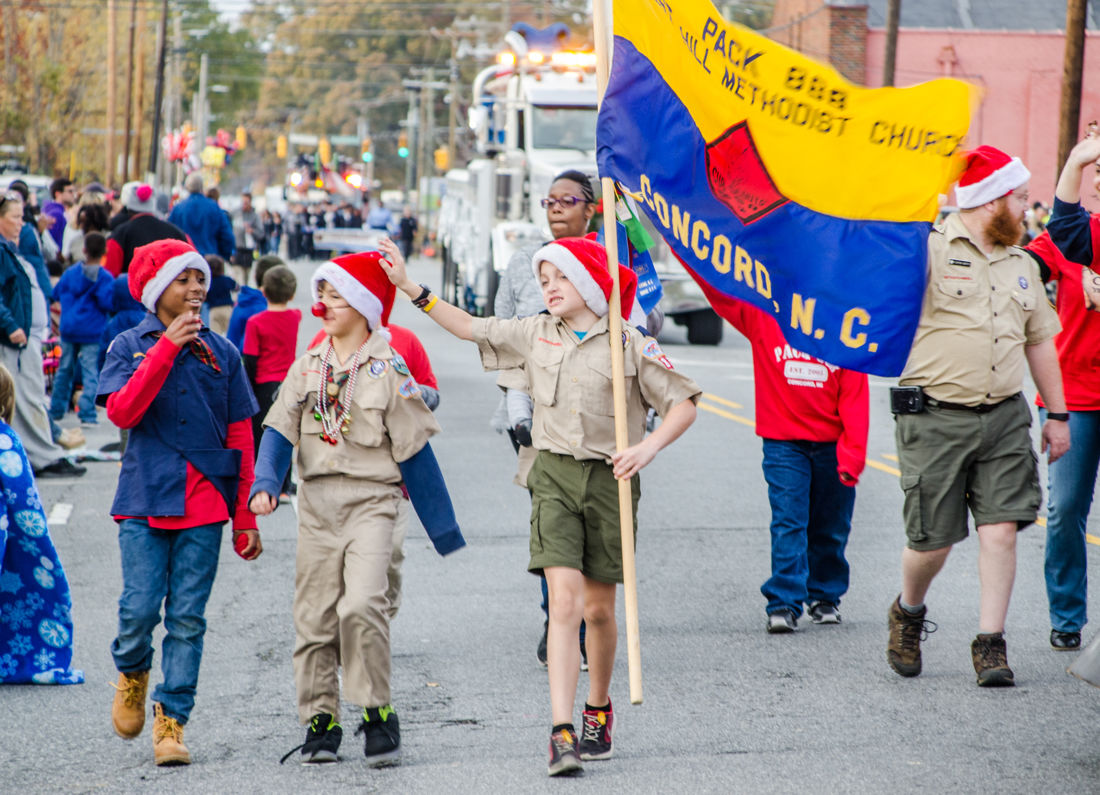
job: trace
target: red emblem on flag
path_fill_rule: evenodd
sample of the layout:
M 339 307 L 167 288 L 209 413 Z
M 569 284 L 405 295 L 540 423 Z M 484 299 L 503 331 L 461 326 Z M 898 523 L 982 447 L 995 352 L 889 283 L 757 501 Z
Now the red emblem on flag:
M 730 128 L 706 147 L 706 165 L 708 182 L 715 197 L 723 202 L 746 226 L 789 201 L 777 189 L 760 157 L 746 122 L 742 121 Z

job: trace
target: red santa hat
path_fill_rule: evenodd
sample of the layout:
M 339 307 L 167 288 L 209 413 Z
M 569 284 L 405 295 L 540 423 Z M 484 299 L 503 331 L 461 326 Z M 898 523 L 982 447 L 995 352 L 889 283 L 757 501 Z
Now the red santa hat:
M 598 316 L 606 316 L 609 311 L 609 302 L 613 285 L 612 277 L 607 268 L 607 255 L 605 247 L 588 238 L 561 238 L 543 247 L 536 252 L 533 259 L 533 268 L 536 279 L 540 277 L 541 262 L 548 262 L 557 267 L 576 288 L 588 307 Z M 635 305 L 637 278 L 632 269 L 619 265 L 620 296 L 622 316 L 634 325 L 644 325 L 646 319 Z
M 313 301 L 320 301 L 319 284 L 322 280 L 331 285 L 353 308 L 367 319 L 368 329 L 372 332 L 386 326 L 393 306 L 396 290 L 380 264 L 384 256 L 376 250 L 340 256 L 321 265 L 314 273 L 311 280 L 311 292 Z
M 212 276 L 208 263 L 189 243 L 174 239 L 164 239 L 141 246 L 135 250 L 128 272 L 128 283 L 131 295 L 151 312 L 155 314 L 157 301 L 171 282 L 187 269 L 201 270 L 208 286 Z
M 1027 183 L 1031 175 L 1018 157 L 1011 157 L 995 147 L 984 145 L 966 153 L 966 165 L 955 189 L 957 204 L 961 209 L 975 208 L 1006 195 L 1015 189 Z

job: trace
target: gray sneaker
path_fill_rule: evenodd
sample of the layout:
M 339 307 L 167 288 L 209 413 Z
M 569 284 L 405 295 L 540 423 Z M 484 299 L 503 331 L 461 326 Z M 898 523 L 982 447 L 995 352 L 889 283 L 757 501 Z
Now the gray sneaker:
M 768 634 L 784 634 L 796 631 L 797 627 L 797 617 L 793 611 L 787 608 L 783 608 L 779 610 L 768 614 L 766 627 Z
M 808 612 L 813 623 L 818 624 L 837 624 L 841 623 L 841 616 L 835 604 L 825 601 L 814 601 L 809 605 Z

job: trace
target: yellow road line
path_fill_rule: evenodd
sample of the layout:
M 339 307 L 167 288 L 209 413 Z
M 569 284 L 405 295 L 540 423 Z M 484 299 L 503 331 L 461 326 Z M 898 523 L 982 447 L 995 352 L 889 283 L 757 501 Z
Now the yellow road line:
M 730 408 L 737 409 L 744 408 L 741 404 L 731 401 L 710 393 L 703 393 L 702 397 Z
M 896 476 L 900 476 L 900 471 L 895 468 L 871 459 L 866 459 L 866 465 L 883 472 Z
M 703 402 L 698 402 L 698 408 L 699 408 L 747 426 L 751 428 L 755 428 L 755 423 L 748 419 L 709 405 Z
M 888 454 L 882 454 L 882 458 L 892 461 L 897 463 L 899 459 L 896 455 Z

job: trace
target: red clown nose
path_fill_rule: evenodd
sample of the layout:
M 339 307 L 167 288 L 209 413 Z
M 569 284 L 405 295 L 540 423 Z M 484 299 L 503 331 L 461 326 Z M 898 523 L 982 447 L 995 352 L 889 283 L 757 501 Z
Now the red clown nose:
M 327 306 L 323 302 L 319 301 L 312 305 L 311 310 L 312 315 L 319 318 L 324 318 L 327 311 Z

